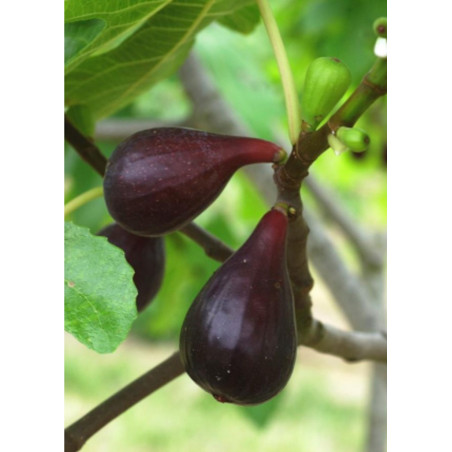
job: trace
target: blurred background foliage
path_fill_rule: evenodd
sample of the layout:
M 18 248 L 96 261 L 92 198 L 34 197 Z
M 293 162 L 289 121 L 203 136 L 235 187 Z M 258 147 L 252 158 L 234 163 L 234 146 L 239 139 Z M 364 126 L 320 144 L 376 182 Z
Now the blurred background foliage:
M 134 408 L 106 428 L 124 439 L 105 448 L 100 442 L 93 448 L 95 437 L 87 443 L 86 450 L 182 451 L 195 450 L 247 450 L 250 446 L 261 450 L 356 451 L 361 449 L 364 436 L 365 385 L 366 365 L 362 364 L 356 375 L 363 375 L 360 396 L 340 401 L 330 395 L 336 369 L 310 367 L 300 370 L 298 365 L 288 389 L 273 401 L 245 411 L 244 425 L 235 423 L 234 416 L 221 429 L 218 442 L 210 438 L 217 426 L 216 417 L 226 418 L 223 409 L 231 413 L 242 412 L 235 407 L 224 407 L 213 401 L 184 376 L 174 384 L 175 392 L 166 388 L 147 401 L 150 419 L 138 419 Z M 156 298 L 134 323 L 130 339 L 111 356 L 100 356 L 68 338 L 66 358 L 67 419 L 72 421 L 107 396 L 158 362 L 153 355 L 145 362 L 142 348 L 138 354 L 140 365 L 135 366 L 129 342 L 138 340 L 152 342 L 158 357 L 163 358 L 160 347 L 175 349 L 181 323 L 191 302 L 219 264 L 205 256 L 199 247 L 182 235 L 175 233 L 165 237 L 167 259 L 163 286 Z M 250 34 L 242 35 L 214 22 L 197 36 L 194 48 L 225 98 L 255 136 L 269 140 L 288 139 L 284 103 L 278 70 L 262 23 Z M 282 0 L 271 2 L 288 54 L 298 91 L 302 97 L 303 80 L 308 64 L 318 56 L 333 56 L 345 61 L 352 73 L 352 91 L 372 64 L 375 39 L 371 25 L 377 17 L 386 15 L 386 1 L 342 0 Z M 380 99 L 356 124 L 367 131 L 371 139 L 370 149 L 359 156 L 349 152 L 338 156 L 328 149 L 314 165 L 311 172 L 324 185 L 332 189 L 349 212 L 365 227 L 374 230 L 384 230 L 386 223 L 386 102 Z M 238 172 L 218 199 L 195 221 L 234 248 L 239 247 L 249 235 L 267 208 L 257 191 L 244 175 Z M 177 75 L 173 74 L 114 114 L 113 118 L 179 121 L 190 115 L 191 108 Z M 103 183 L 100 177 L 67 145 L 65 151 L 65 201 Z M 74 212 L 69 219 L 95 233 L 111 221 L 102 199 L 96 199 Z M 277 430 L 273 439 L 269 430 L 265 439 L 257 443 L 250 431 L 266 424 L 270 417 Z M 138 430 L 132 448 L 122 444 L 135 421 L 144 423 Z M 204 446 L 178 442 L 179 434 L 186 438 L 191 434 L 206 436 Z M 228 428 L 245 431 L 240 445 L 235 444 L 228 434 Z M 340 322 L 344 320 L 328 300 L 324 312 Z M 108 157 L 118 143 L 97 142 L 103 153 Z M 166 427 L 153 420 L 161 409 L 167 411 Z M 348 367 L 337 359 L 321 357 L 331 366 Z M 315 203 L 308 192 L 303 189 L 305 204 L 315 208 Z M 321 281 L 316 279 L 316 291 L 323 296 Z M 220 440 L 223 436 L 231 441 L 225 445 Z M 289 425 L 296 431 L 286 432 Z M 286 392 L 295 398 L 283 396 Z

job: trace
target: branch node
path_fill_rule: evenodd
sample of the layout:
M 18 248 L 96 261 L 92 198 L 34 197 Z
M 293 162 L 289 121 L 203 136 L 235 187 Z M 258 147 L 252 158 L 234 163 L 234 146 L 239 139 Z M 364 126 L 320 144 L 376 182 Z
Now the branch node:
M 365 85 L 372 89 L 378 96 L 381 96 L 386 95 L 387 91 L 387 88 L 374 83 L 373 82 L 369 80 L 367 76 L 365 76 L 362 81 L 363 85 Z

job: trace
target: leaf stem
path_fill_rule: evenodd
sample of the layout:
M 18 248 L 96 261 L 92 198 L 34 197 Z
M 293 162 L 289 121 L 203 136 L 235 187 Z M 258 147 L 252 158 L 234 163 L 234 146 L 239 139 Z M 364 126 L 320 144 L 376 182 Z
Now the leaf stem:
M 288 119 L 289 137 L 292 145 L 296 144 L 299 134 L 301 121 L 300 118 L 300 109 L 296 90 L 292 72 L 289 63 L 286 51 L 276 22 L 269 4 L 267 0 L 256 0 L 270 41 L 273 48 L 274 53 L 278 66 L 285 98 L 286 107 Z
M 89 190 L 81 194 L 70 201 L 65 205 L 64 212 L 65 217 L 67 216 L 85 204 L 99 197 L 103 196 L 103 188 L 101 185 L 100 187 L 96 187 Z

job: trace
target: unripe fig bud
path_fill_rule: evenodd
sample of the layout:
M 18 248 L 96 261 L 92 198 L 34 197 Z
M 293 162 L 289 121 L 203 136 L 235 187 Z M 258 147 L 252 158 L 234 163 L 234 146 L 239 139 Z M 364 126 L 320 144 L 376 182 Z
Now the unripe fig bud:
M 378 37 L 387 38 L 387 18 L 385 17 L 381 17 L 377 19 L 376 19 L 373 24 L 373 29 L 375 33 Z
M 366 132 L 359 128 L 339 127 L 336 133 L 336 137 L 349 149 L 356 152 L 363 151 L 367 149 L 370 142 L 370 139 Z
M 344 94 L 349 86 L 351 81 L 351 75 L 349 70 L 346 65 L 336 58 L 326 57 L 320 57 L 313 61 L 309 66 L 305 77 L 302 101 L 302 113 L 303 121 L 308 124 L 310 130 L 315 130 L 319 124 L 332 110 Z

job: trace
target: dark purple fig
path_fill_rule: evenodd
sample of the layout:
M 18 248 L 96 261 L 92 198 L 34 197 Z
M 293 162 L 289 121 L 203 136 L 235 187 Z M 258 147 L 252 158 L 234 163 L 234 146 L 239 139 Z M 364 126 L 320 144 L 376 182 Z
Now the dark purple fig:
M 246 164 L 279 161 L 286 155 L 278 145 L 259 139 L 219 135 L 190 129 L 178 128 L 157 128 L 139 132 L 133 135 L 120 144 L 109 159 L 104 180 L 104 196 L 110 214 L 122 227 L 138 235 L 149 236 L 161 235 L 181 228 L 198 215 L 216 199 L 235 171 Z
M 279 210 L 273 209 L 264 216 L 245 244 L 226 261 L 212 276 L 195 299 L 186 316 L 181 330 L 180 343 L 181 359 L 188 374 L 197 384 L 210 393 L 219 401 L 247 405 L 265 402 L 283 389 L 290 377 L 295 363 L 297 340 L 293 297 L 286 264 L 285 238 L 288 220 L 286 215 Z
M 138 292 L 136 299 L 137 310 L 140 311 L 147 307 L 157 293 L 161 286 L 164 274 L 165 258 L 164 239 L 161 237 L 143 237 L 132 234 L 122 228 L 118 224 L 113 223 L 100 230 L 98 235 L 105 236 L 111 244 L 115 245 L 123 250 L 127 261 L 135 271 L 133 280 Z

